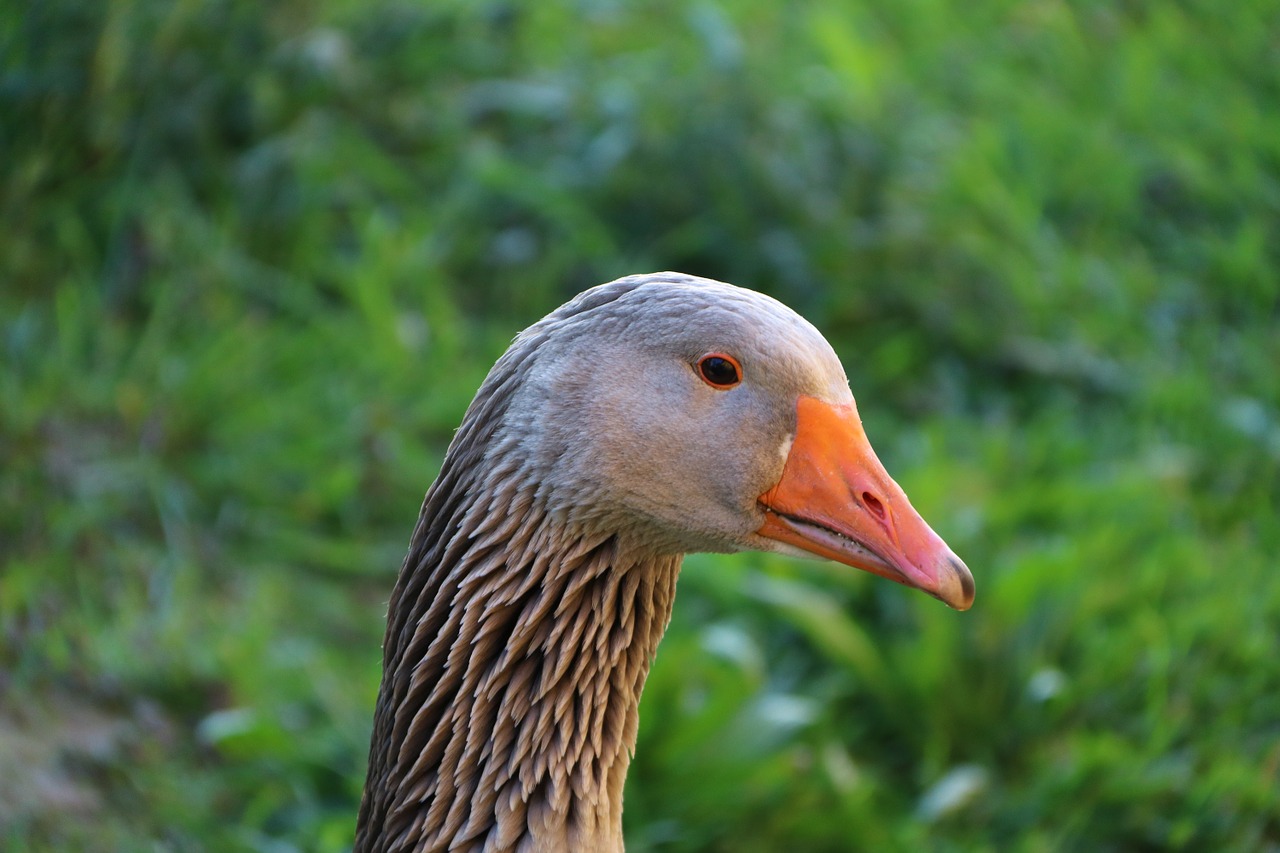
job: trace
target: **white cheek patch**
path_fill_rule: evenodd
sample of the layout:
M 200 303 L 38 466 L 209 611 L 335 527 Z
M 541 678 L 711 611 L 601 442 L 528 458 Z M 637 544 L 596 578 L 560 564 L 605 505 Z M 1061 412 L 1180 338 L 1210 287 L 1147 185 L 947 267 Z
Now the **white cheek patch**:
M 781 459 L 784 464 L 788 458 L 794 439 L 794 434 L 787 436 L 780 445 L 779 450 L 779 454 Z

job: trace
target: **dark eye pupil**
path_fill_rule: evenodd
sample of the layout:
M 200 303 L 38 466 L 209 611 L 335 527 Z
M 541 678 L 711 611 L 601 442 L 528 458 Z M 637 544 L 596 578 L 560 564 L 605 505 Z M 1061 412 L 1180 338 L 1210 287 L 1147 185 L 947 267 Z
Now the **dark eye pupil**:
M 739 380 L 735 366 L 726 359 L 718 357 L 709 357 L 701 362 L 701 373 L 708 381 L 718 385 L 733 385 Z

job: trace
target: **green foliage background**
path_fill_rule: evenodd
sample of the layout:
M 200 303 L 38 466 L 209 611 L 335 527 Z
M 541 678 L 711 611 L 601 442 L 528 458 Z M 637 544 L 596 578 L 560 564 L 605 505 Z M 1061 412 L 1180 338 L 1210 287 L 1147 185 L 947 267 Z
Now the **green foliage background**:
M 228 0 L 47 0 L 2 4 L 0 30 L 0 846 L 5 849 L 342 851 L 350 845 L 377 680 L 383 610 L 424 490 L 473 390 L 512 334 L 582 288 L 631 272 L 679 268 L 768 291 L 812 318 L 841 353 L 879 455 L 977 577 L 977 603 L 967 615 L 840 567 L 754 555 L 689 558 L 675 615 L 647 690 L 625 814 L 631 851 L 922 850 L 1280 850 L 1280 49 L 1280 8 L 1271 0 L 866 0 L 856 3 L 383 0 L 253 3 Z

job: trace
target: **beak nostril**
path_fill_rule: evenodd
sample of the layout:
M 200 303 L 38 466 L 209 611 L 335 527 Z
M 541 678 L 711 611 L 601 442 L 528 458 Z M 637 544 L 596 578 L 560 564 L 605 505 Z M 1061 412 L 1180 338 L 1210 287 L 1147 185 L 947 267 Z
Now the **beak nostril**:
M 864 491 L 861 495 L 862 502 L 866 508 L 880 520 L 884 520 L 886 515 L 884 507 L 880 500 L 870 493 Z

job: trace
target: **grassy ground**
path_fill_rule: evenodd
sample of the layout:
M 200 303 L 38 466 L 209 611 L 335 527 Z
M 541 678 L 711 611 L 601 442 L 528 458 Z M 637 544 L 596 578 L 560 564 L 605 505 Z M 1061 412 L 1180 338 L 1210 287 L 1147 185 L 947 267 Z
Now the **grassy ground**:
M 350 845 L 377 680 L 382 613 L 424 489 L 473 390 L 514 332 L 583 287 L 629 272 L 675 267 L 775 293 L 825 329 L 847 366 L 874 444 L 917 505 L 975 571 L 979 596 L 970 614 L 833 566 L 752 555 L 692 558 L 645 699 L 626 812 L 630 850 L 1280 850 L 1280 521 L 1280 12 L 1272 2 L 1056 2 L 674 3 L 273 3 L 45 0 L 0 17 L 0 757 L 0 845 L 3 849 L 340 851 Z

